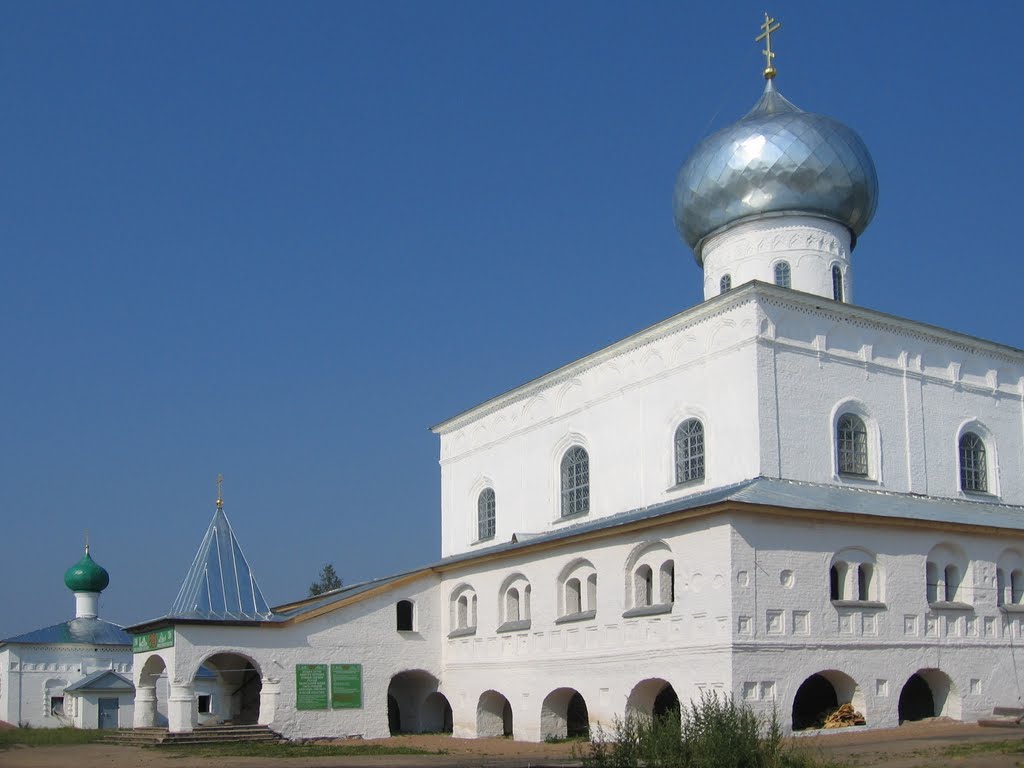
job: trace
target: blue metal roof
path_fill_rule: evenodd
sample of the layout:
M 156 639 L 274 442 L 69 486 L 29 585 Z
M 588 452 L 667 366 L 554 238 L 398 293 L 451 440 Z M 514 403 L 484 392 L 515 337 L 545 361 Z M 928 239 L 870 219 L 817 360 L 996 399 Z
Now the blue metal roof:
M 93 690 L 116 691 L 134 691 L 134 686 L 130 680 L 117 672 L 107 669 L 94 672 L 64 688 L 65 693 L 72 692 Z
M 260 589 L 222 508 L 218 506 L 167 618 L 194 619 L 220 621 L 263 621 L 270 617 L 271 611 Z
M 125 645 L 130 647 L 133 639 L 121 626 L 96 618 L 78 618 L 6 639 L 0 642 L 7 644 L 47 644 Z

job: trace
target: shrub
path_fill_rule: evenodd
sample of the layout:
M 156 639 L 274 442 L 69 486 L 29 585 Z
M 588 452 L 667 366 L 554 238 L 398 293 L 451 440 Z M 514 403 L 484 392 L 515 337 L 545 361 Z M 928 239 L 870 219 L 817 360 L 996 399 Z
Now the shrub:
M 819 763 L 804 752 L 796 752 L 784 746 L 781 727 L 776 716 L 760 717 L 746 704 L 737 704 L 734 699 L 704 692 L 699 700 L 682 709 L 655 718 L 633 715 L 615 721 L 614 733 L 609 737 L 599 729 L 584 763 L 590 768 L 633 768 L 638 765 L 647 768 L 812 768 Z

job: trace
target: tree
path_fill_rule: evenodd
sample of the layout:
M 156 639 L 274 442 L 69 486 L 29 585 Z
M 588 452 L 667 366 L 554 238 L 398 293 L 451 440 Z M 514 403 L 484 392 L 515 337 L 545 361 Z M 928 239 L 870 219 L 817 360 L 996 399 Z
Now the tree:
M 315 596 L 341 588 L 343 585 L 341 578 L 337 575 L 332 564 L 329 563 L 324 565 L 319 575 L 319 579 L 310 585 L 309 592 L 310 597 Z

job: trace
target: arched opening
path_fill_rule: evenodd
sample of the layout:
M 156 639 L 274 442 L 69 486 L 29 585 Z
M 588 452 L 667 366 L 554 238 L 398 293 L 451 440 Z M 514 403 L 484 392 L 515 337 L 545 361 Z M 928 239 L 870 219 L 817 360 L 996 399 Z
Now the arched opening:
M 841 705 L 849 703 L 859 713 L 866 715 L 864 697 L 853 678 L 837 670 L 827 670 L 811 675 L 801 684 L 794 697 L 792 711 L 792 730 L 800 730 L 823 727 L 825 719 Z
M 506 697 L 496 691 L 490 690 L 483 693 L 479 700 L 477 710 L 477 738 L 496 737 L 511 737 L 513 733 L 512 707 Z
M 439 681 L 431 674 L 422 670 L 410 670 L 399 673 L 392 677 L 388 689 L 388 707 L 389 729 L 393 735 L 401 733 L 440 732 L 451 733 L 453 722 L 451 707 L 444 695 L 438 692 Z
M 910 677 L 901 690 L 898 707 L 898 715 L 900 723 L 908 721 L 917 721 L 935 716 L 935 708 L 934 699 L 930 688 L 925 680 L 919 675 L 915 673 Z
M 589 714 L 585 700 L 579 692 L 571 688 L 560 688 L 548 694 L 543 701 L 541 716 L 541 736 L 546 739 L 556 739 L 585 737 L 589 736 Z
M 441 692 L 433 692 L 424 700 L 422 712 L 422 731 L 428 733 L 438 733 L 451 734 L 453 730 L 453 711 L 447 698 Z
M 154 654 L 147 658 L 139 671 L 139 675 L 135 684 L 134 715 L 133 724 L 135 728 L 150 727 L 166 727 L 168 723 L 166 712 L 166 706 L 168 693 L 165 661 L 161 656 Z
M 959 696 L 951 679 L 947 674 L 937 669 L 922 669 L 911 675 L 901 691 L 898 708 L 899 722 L 914 721 L 930 717 L 941 716 L 957 719 L 961 718 L 961 704 Z
M 665 679 L 653 678 L 639 682 L 632 690 L 627 698 L 626 707 L 626 715 L 638 715 L 648 717 L 658 717 L 666 715 L 674 711 L 677 718 L 680 708 L 680 703 L 674 688 Z
M 649 606 L 653 604 L 653 590 L 654 580 L 652 568 L 648 565 L 641 565 L 636 571 L 634 575 L 634 606 L 639 607 Z
M 197 697 L 197 714 L 201 702 L 206 710 L 198 720 L 202 723 L 255 724 L 259 722 L 260 708 L 260 696 L 262 689 L 262 676 L 252 660 L 241 654 L 226 652 L 212 655 L 202 663 L 193 678 L 193 684 Z M 201 700 L 198 696 L 210 696 Z

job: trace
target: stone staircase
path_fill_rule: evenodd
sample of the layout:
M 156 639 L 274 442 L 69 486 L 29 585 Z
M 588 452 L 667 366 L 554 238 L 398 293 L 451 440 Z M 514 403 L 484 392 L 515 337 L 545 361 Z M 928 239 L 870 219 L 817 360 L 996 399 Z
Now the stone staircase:
M 1016 707 L 1004 707 L 996 706 L 993 710 L 993 717 L 979 720 L 978 724 L 982 726 L 991 727 L 1014 728 L 1024 728 L 1024 708 Z
M 181 746 L 217 744 L 241 742 L 280 743 L 286 740 L 265 725 L 218 725 L 216 726 L 198 726 L 190 733 L 169 733 L 166 728 L 152 728 L 120 729 L 104 738 L 105 743 L 135 746 Z

